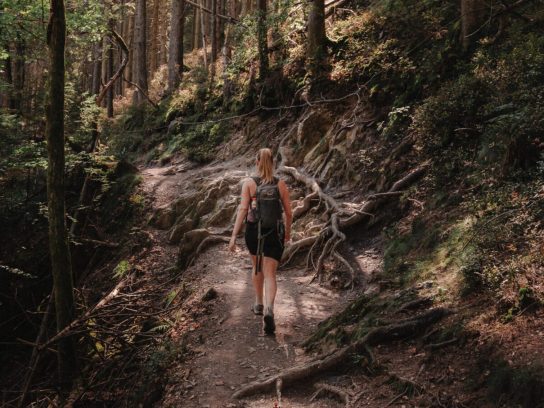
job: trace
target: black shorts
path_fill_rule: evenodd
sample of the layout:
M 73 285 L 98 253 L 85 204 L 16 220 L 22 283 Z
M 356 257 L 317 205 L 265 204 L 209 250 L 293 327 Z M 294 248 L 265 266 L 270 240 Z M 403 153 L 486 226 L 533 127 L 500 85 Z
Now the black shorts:
M 283 226 L 278 227 L 280 228 L 268 229 L 263 228 L 261 232 L 262 236 L 264 236 L 263 249 L 263 255 L 274 259 L 280 263 L 284 248 L 284 230 Z M 256 223 L 246 223 L 245 236 L 245 241 L 251 255 L 257 255 L 258 239 L 258 227 Z

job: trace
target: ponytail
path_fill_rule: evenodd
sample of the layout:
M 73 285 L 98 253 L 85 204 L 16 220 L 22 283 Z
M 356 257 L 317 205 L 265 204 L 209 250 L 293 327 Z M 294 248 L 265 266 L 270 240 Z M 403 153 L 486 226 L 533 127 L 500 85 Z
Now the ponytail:
M 264 148 L 259 150 L 257 157 L 257 169 L 259 176 L 263 182 L 263 183 L 268 184 L 273 183 L 274 179 L 274 174 L 273 159 L 271 150 L 267 148 Z

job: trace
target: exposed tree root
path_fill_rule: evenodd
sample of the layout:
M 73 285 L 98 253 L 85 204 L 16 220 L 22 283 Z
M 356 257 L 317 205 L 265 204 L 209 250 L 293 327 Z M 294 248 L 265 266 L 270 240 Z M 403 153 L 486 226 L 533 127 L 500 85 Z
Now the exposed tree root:
M 335 199 L 323 192 L 321 188 L 315 179 L 309 176 L 307 176 L 299 172 L 296 168 L 283 165 L 277 170 L 282 173 L 288 174 L 298 181 L 306 185 L 310 190 L 318 195 L 318 197 L 326 203 L 327 207 L 336 211 L 339 211 L 339 206 Z
M 377 196 L 375 193 L 372 200 L 366 202 L 359 210 L 359 211 L 348 218 L 340 220 L 340 228 L 344 228 L 352 226 L 368 219 L 370 214 L 372 214 L 385 199 L 396 194 L 392 194 Z M 387 193 L 396 193 L 401 191 L 417 180 L 422 177 L 428 168 L 430 163 L 426 162 L 410 172 L 405 176 L 393 184 L 393 186 L 389 189 Z
M 316 192 L 312 192 L 312 193 L 306 196 L 302 201 L 293 211 L 293 220 L 295 220 L 299 218 L 307 212 L 311 207 L 311 201 L 318 197 L 318 194 Z
M 329 384 L 323 383 L 318 383 L 313 386 L 317 388 L 317 392 L 311 397 L 310 402 L 314 400 L 324 391 L 337 395 L 347 406 L 350 406 L 353 395 L 348 391 L 340 387 Z
M 305 248 L 311 247 L 317 240 L 318 236 L 310 236 L 312 237 L 307 237 L 297 241 L 286 248 L 282 256 L 282 263 L 287 264 L 298 251 Z
M 211 245 L 224 242 L 228 243 L 229 242 L 229 238 L 224 236 L 213 235 L 207 237 L 200 243 L 195 251 L 191 256 L 189 263 L 190 266 L 193 262 L 194 262 L 201 252 L 202 252 Z
M 289 386 L 301 380 L 309 378 L 330 370 L 338 366 L 346 363 L 350 358 L 352 354 L 364 352 L 367 347 L 382 344 L 414 335 L 451 313 L 450 309 L 442 308 L 435 308 L 418 315 L 411 319 L 407 319 L 393 324 L 376 328 L 371 331 L 361 339 L 328 355 L 324 356 L 306 364 L 297 366 L 284 370 L 277 374 L 263 381 L 256 381 L 247 385 L 233 394 L 233 398 L 241 398 L 258 393 L 272 390 L 278 380 L 282 381 L 283 386 Z
M 307 267 L 313 266 L 313 252 L 316 247 L 322 247 L 315 269 L 314 279 L 322 277 L 325 263 L 328 258 L 332 258 L 347 268 L 351 280 L 345 286 L 354 287 L 355 271 L 346 259 L 341 256 L 335 249 L 347 238 L 342 231 L 349 227 L 374 217 L 374 213 L 381 204 L 392 197 L 397 197 L 404 193 L 405 188 L 423 176 L 430 163 L 426 162 L 395 182 L 387 192 L 371 194 L 359 209 L 351 210 L 342 210 L 337 201 L 331 196 L 323 192 L 315 178 L 303 174 L 295 168 L 283 165 L 278 170 L 291 176 L 311 190 L 310 194 L 304 198 L 302 206 L 297 207 L 302 214 L 308 210 L 311 200 L 317 197 L 326 204 L 326 214 L 330 216 L 328 221 L 321 229 L 320 233 L 316 236 L 307 237 L 295 242 L 286 249 L 282 258 L 283 264 L 287 264 L 300 249 L 311 247 L 307 259 Z

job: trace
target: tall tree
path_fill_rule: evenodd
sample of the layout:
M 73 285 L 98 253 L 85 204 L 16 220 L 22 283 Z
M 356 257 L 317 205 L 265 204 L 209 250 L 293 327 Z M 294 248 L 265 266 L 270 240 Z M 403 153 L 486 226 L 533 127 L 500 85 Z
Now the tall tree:
M 13 89 L 12 108 L 18 111 L 22 111 L 23 105 L 23 92 L 25 84 L 26 62 L 26 43 L 24 38 L 17 34 L 17 38 L 15 42 L 15 55 L 12 74 L 13 78 Z
M 6 58 L 4 62 L 4 79 L 8 88 L 2 96 L 2 103 L 0 106 L 8 108 L 12 108 L 12 97 L 11 99 L 13 79 L 12 76 L 11 59 L 9 46 L 6 45 L 5 48 L 6 54 Z
M 183 47 L 184 31 L 185 9 L 185 0 L 172 0 L 171 7 L 171 16 L 170 31 L 169 48 L 168 71 L 168 93 L 172 93 L 179 84 L 182 76 L 183 68 Z
M 193 6 L 194 10 L 193 25 L 193 50 L 199 49 L 201 46 L 201 11 L 200 7 Z
M 324 0 L 310 0 L 310 8 L 308 16 L 308 34 L 306 55 L 308 62 L 308 68 L 311 75 L 315 75 L 319 69 L 325 56 L 326 50 L 325 14 L 325 5 Z
M 161 47 L 159 34 L 160 18 L 161 0 L 154 0 L 153 5 L 152 30 L 151 36 L 150 63 L 150 71 L 151 73 L 155 72 L 159 65 L 159 47 Z M 172 4 L 176 1 L 172 0 Z
M 205 24 L 206 19 L 204 13 L 204 0 L 200 0 L 199 7 L 200 5 L 200 28 L 202 40 L 203 56 L 204 67 L 206 71 L 208 70 L 207 53 L 207 52 L 206 29 Z
M 66 22 L 64 4 L 63 0 L 51 0 L 49 21 L 47 33 L 50 66 L 49 71 L 49 92 L 46 110 L 46 134 L 48 153 L 47 186 L 50 255 L 53 275 L 57 330 L 60 331 L 70 324 L 74 317 L 73 281 L 70 256 L 65 217 L 65 196 L 64 113 L 65 57 Z M 68 336 L 59 340 L 57 357 L 61 389 L 66 390 L 70 388 L 76 369 L 75 345 L 72 338 Z
M 112 35 L 108 35 L 107 54 L 107 66 L 106 82 L 113 76 L 114 64 L 114 56 L 113 39 Z M 111 119 L 114 115 L 113 106 L 114 92 L 114 88 L 110 87 L 107 92 L 106 101 L 107 115 Z M 109 22 L 110 31 L 114 29 L 114 21 L 111 19 Z
M 126 87 L 132 87 L 131 83 L 134 79 L 134 74 L 133 76 L 134 68 L 134 25 L 135 17 L 133 13 L 128 16 L 127 29 L 127 36 L 124 38 L 127 38 L 129 51 L 129 61 L 127 67 L 126 73 L 124 76 L 129 82 Z
M 146 58 L 147 60 L 146 45 L 147 36 L 146 33 L 146 0 L 136 0 L 136 4 L 134 30 L 134 65 L 133 80 L 137 87 L 134 92 L 133 102 L 136 104 L 143 102 L 147 97 L 143 93 L 147 93 L 148 87 Z
M 100 91 L 102 72 L 101 74 L 102 62 L 102 41 L 100 41 L 95 44 L 93 51 L 94 58 L 93 62 L 92 85 L 91 93 L 96 96 Z
M 461 40 L 463 48 L 467 50 L 470 46 L 482 23 L 483 15 L 486 5 L 482 0 L 461 0 Z
M 261 80 L 264 80 L 267 76 L 269 64 L 268 57 L 267 32 L 267 26 L 266 22 L 267 16 L 267 0 L 257 0 L 257 4 L 258 8 L 257 11 L 258 15 L 257 24 L 258 47 L 259 57 L 259 76 Z

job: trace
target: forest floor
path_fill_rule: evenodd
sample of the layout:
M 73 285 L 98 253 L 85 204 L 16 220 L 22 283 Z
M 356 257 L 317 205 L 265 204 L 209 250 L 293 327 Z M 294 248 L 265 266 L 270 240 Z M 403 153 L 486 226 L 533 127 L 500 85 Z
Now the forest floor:
M 229 252 L 225 243 L 211 247 L 199 256 L 195 263 L 183 272 L 183 285 L 191 294 L 182 306 L 181 317 L 172 331 L 175 338 L 177 333 L 190 333 L 182 339 L 188 346 L 189 350 L 187 359 L 172 367 L 167 375 L 169 384 L 166 388 L 160 406 L 209 407 L 274 407 L 278 402 L 278 396 L 274 394 L 247 400 L 242 404 L 231 399 L 233 392 L 247 383 L 266 376 L 309 359 L 297 345 L 314 331 L 318 323 L 340 310 L 357 296 L 362 289 L 343 293 L 326 289 L 315 283 L 310 284 L 311 276 L 296 268 L 277 271 L 278 291 L 275 306 L 276 332 L 274 336 L 265 336 L 262 329 L 262 316 L 256 316 L 249 310 L 255 299 L 251 278 L 252 268 L 242 236 L 234 254 Z M 199 174 L 199 169 L 178 172 L 176 164 L 170 166 L 142 169 L 143 189 L 155 208 L 166 205 L 182 193 L 181 189 L 188 179 Z M 308 405 L 307 392 L 283 395 L 281 407 L 326 407 L 337 406 L 334 401 L 320 400 Z M 154 242 L 154 251 L 171 258 L 170 263 L 175 262 L 177 246 L 168 243 L 167 234 L 149 226 L 150 233 L 157 238 Z M 379 269 L 381 258 L 374 249 L 359 259 Z M 212 288 L 218 294 L 208 301 L 202 301 L 203 296 Z
M 316 331 L 318 323 L 335 314 L 364 293 L 383 298 L 398 298 L 401 291 L 389 287 L 380 275 L 383 261 L 382 241 L 369 233 L 355 233 L 347 243 L 346 248 L 353 263 L 357 263 L 358 285 L 351 291 L 332 290 L 311 281 L 312 275 L 301 268 L 293 267 L 278 270 L 278 291 L 275 307 L 277 329 L 274 336 L 263 335 L 261 316 L 255 316 L 250 310 L 254 297 L 251 279 L 251 264 L 241 237 L 235 253 L 228 252 L 226 243 L 217 244 L 202 252 L 189 268 L 183 271 L 172 287 L 183 293 L 172 316 L 173 325 L 168 333 L 169 339 L 180 348 L 180 357 L 165 369 L 160 395 L 153 403 L 158 407 L 271 407 L 343 407 L 347 405 L 331 393 L 322 393 L 315 399 L 314 381 L 302 381 L 278 394 L 274 391 L 240 400 L 232 400 L 232 394 L 250 382 L 264 379 L 282 370 L 311 360 L 315 355 L 304 352 L 301 343 Z M 540 311 L 526 321 L 498 330 L 486 299 L 476 294 L 443 306 L 453 307 L 457 311 L 437 327 L 430 327 L 420 335 L 387 345 L 379 345 L 372 350 L 376 362 L 372 368 L 350 363 L 340 370 L 323 373 L 317 380 L 347 391 L 354 407 L 490 407 L 485 388 L 490 371 L 485 368 L 490 359 L 495 359 L 497 346 L 509 345 L 511 356 L 537 358 L 542 328 Z M 162 167 L 141 168 L 143 190 L 153 209 L 163 208 L 180 196 L 194 180 L 204 178 L 212 180 L 232 174 L 240 178 L 251 171 L 242 159 L 203 167 L 192 167 L 184 163 L 175 163 Z M 158 263 L 164 269 L 176 264 L 178 246 L 168 243 L 168 232 L 149 225 L 144 228 L 153 239 L 149 254 L 140 260 L 143 264 Z M 440 300 L 440 278 L 411 289 L 421 298 L 432 297 L 436 306 L 444 302 Z M 379 321 L 401 321 L 417 314 L 422 309 L 400 311 L 396 308 L 379 312 Z M 518 330 L 530 328 L 521 340 Z

